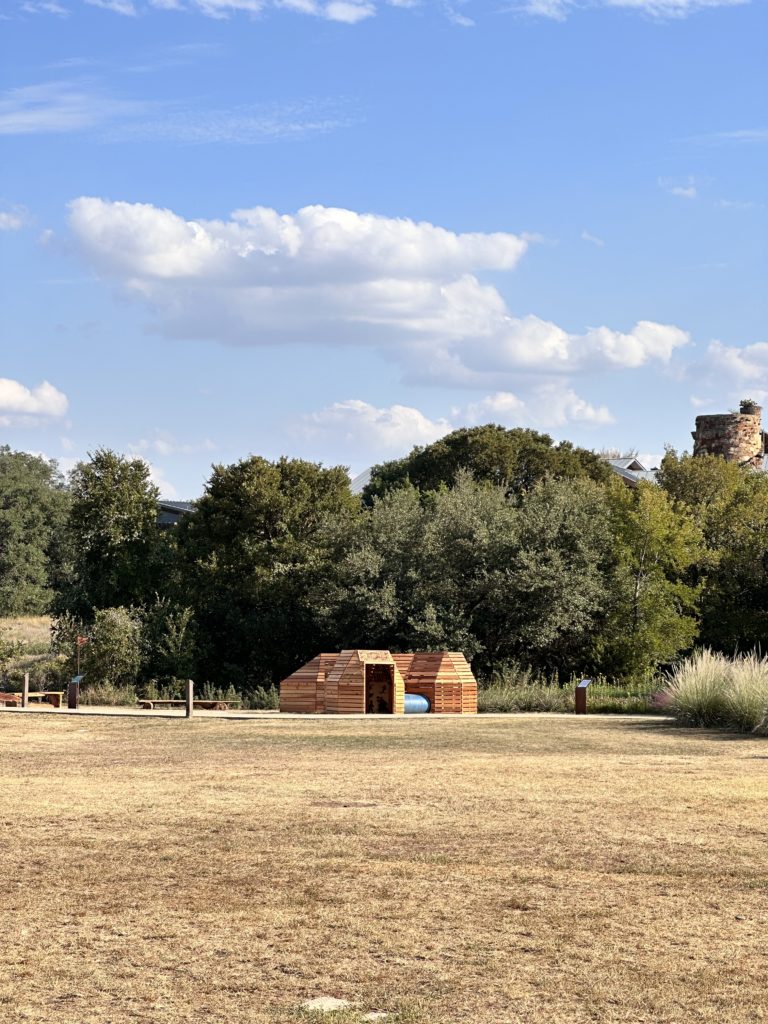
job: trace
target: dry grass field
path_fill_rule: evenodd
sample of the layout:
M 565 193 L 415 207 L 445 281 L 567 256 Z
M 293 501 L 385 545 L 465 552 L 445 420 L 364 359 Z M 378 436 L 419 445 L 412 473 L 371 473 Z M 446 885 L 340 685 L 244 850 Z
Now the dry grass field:
M 347 998 L 360 1009 L 322 1018 L 352 1024 L 374 1009 L 390 1011 L 389 1024 L 581 1024 L 585 1022 L 718 1023 L 768 1021 L 768 741 L 680 730 L 657 720 L 538 718 L 360 720 L 186 721 L 0 712 L 0 842 L 4 883 L 0 904 L 0 1021 L 42 1024 L 253 1024 L 315 1020 L 298 1008 L 303 1000 L 324 994 Z
M 22 641 L 26 644 L 45 645 L 49 644 L 51 636 L 50 634 L 51 620 L 50 616 L 17 616 L 0 618 L 0 630 L 4 631 L 9 638 Z

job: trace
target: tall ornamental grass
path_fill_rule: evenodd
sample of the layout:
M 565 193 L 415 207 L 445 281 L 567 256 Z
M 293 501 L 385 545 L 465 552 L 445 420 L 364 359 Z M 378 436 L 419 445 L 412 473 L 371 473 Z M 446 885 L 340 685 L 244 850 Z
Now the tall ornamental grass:
M 730 658 L 703 648 L 678 665 L 671 673 L 665 691 L 669 701 L 669 709 L 681 723 L 693 726 L 727 728 L 742 732 L 761 731 L 765 726 L 768 715 L 768 657 L 751 654 Z

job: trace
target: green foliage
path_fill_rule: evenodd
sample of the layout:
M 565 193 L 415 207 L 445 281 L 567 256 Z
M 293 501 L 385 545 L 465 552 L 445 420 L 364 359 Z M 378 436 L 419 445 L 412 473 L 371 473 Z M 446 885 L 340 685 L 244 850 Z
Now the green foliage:
M 55 462 L 24 452 L 14 452 L 7 446 L 0 446 L 0 616 L 37 614 L 46 611 L 53 597 L 54 588 L 60 586 L 65 569 L 66 557 L 63 528 L 67 513 L 69 497 Z
M 169 542 L 156 526 L 158 489 L 151 483 L 147 464 L 142 459 L 128 459 L 107 449 L 99 449 L 85 462 L 78 463 L 71 475 L 72 500 L 68 523 L 73 562 L 71 577 L 59 596 L 56 610 L 71 612 L 89 619 L 93 609 L 138 605 L 147 602 L 158 589 L 159 578 L 167 567 Z
M 469 471 L 478 481 L 485 481 L 503 488 L 508 495 L 523 493 L 545 478 L 572 479 L 587 477 L 603 482 L 609 478 L 610 470 L 595 453 L 574 446 L 567 442 L 555 444 L 550 436 L 522 428 L 506 429 L 496 424 L 456 430 L 428 446 L 414 448 L 409 456 L 373 467 L 370 481 L 363 493 L 364 501 L 368 504 L 392 490 L 410 483 L 422 493 L 452 486 L 460 471 Z
M 662 464 L 660 477 L 663 488 L 684 506 L 702 531 L 705 544 L 690 574 L 701 586 L 701 621 L 700 638 L 703 643 L 727 653 L 768 646 L 768 476 L 713 456 L 681 457 L 669 450 Z
M 133 609 L 118 607 L 97 610 L 89 632 L 89 642 L 83 649 L 81 666 L 89 685 L 108 682 L 120 686 L 134 683 L 138 674 L 142 655 L 141 618 Z
M 80 697 L 80 703 L 86 706 L 122 706 L 135 707 L 137 703 L 137 696 L 135 688 L 129 685 L 119 686 L 106 681 L 82 686 Z
M 660 664 L 671 662 L 680 651 L 690 647 L 696 637 L 698 588 L 687 582 L 686 575 L 701 553 L 703 545 L 701 531 L 683 506 L 674 504 L 665 491 L 644 481 L 632 491 L 617 481 L 608 488 L 611 513 L 614 564 L 611 611 L 597 646 L 598 661 L 608 672 L 638 678 Z
M 595 622 L 603 614 L 605 599 L 604 575 L 609 561 L 611 539 L 603 490 L 590 480 L 541 482 L 517 503 L 508 500 L 502 487 L 479 483 L 463 471 L 451 490 L 444 488 L 422 501 L 414 488 L 400 488 L 377 500 L 353 524 L 338 531 L 335 557 L 316 594 L 316 606 L 335 647 L 374 646 L 396 650 L 447 649 L 464 651 L 481 673 L 504 660 L 517 657 L 540 669 L 568 668 L 590 648 Z
M 11 636 L 8 630 L 4 629 L 0 629 L 0 678 L 5 682 L 7 679 L 8 673 L 14 663 L 24 651 L 24 644 Z
M 142 677 L 164 680 L 179 678 L 189 678 L 193 675 L 196 651 L 195 640 L 195 627 L 192 608 L 174 604 L 169 598 L 156 596 L 155 601 L 144 610 L 142 617 Z
M 349 490 L 349 479 L 343 467 L 327 468 L 300 460 L 281 459 L 274 464 L 256 456 L 229 466 L 215 466 L 202 498 L 178 527 L 178 553 L 185 594 L 189 593 L 197 626 L 197 672 L 202 678 L 232 681 L 244 689 L 278 680 L 314 654 L 321 642 L 309 596 L 315 582 L 327 575 L 329 554 L 325 526 L 329 519 L 342 523 L 352 519 L 360 506 Z

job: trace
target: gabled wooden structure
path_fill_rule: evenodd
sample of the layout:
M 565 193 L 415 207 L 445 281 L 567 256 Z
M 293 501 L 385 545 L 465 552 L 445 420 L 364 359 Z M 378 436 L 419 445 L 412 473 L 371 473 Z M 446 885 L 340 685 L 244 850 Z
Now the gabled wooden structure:
M 405 709 L 405 693 L 416 694 L 427 698 L 431 713 L 472 714 L 477 712 L 477 683 L 463 654 L 456 652 L 424 652 L 392 655 L 389 651 L 373 650 L 347 650 L 337 654 L 320 654 L 280 683 L 280 710 L 285 712 L 343 714 L 385 713 L 402 714 Z

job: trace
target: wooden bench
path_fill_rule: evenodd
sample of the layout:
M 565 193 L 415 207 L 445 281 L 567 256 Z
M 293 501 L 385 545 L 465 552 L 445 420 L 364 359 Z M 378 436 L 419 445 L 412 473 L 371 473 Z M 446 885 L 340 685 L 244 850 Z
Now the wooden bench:
M 139 699 L 138 702 L 139 707 L 144 710 L 152 710 L 159 707 L 170 708 L 182 708 L 186 706 L 186 701 L 182 699 Z M 229 710 L 231 706 L 240 706 L 241 700 L 219 700 L 193 699 L 193 707 L 205 710 L 213 710 L 218 711 L 225 710 Z
M 65 691 L 37 691 L 28 693 L 29 700 L 35 699 L 37 701 L 44 703 L 49 703 L 56 708 L 61 708 L 65 695 Z
M 33 691 L 28 694 L 29 701 L 34 700 L 49 703 L 56 708 L 61 708 L 64 697 L 64 691 Z M 0 704 L 15 706 L 21 706 L 22 696 L 21 692 L 15 692 L 13 693 L 0 693 Z

